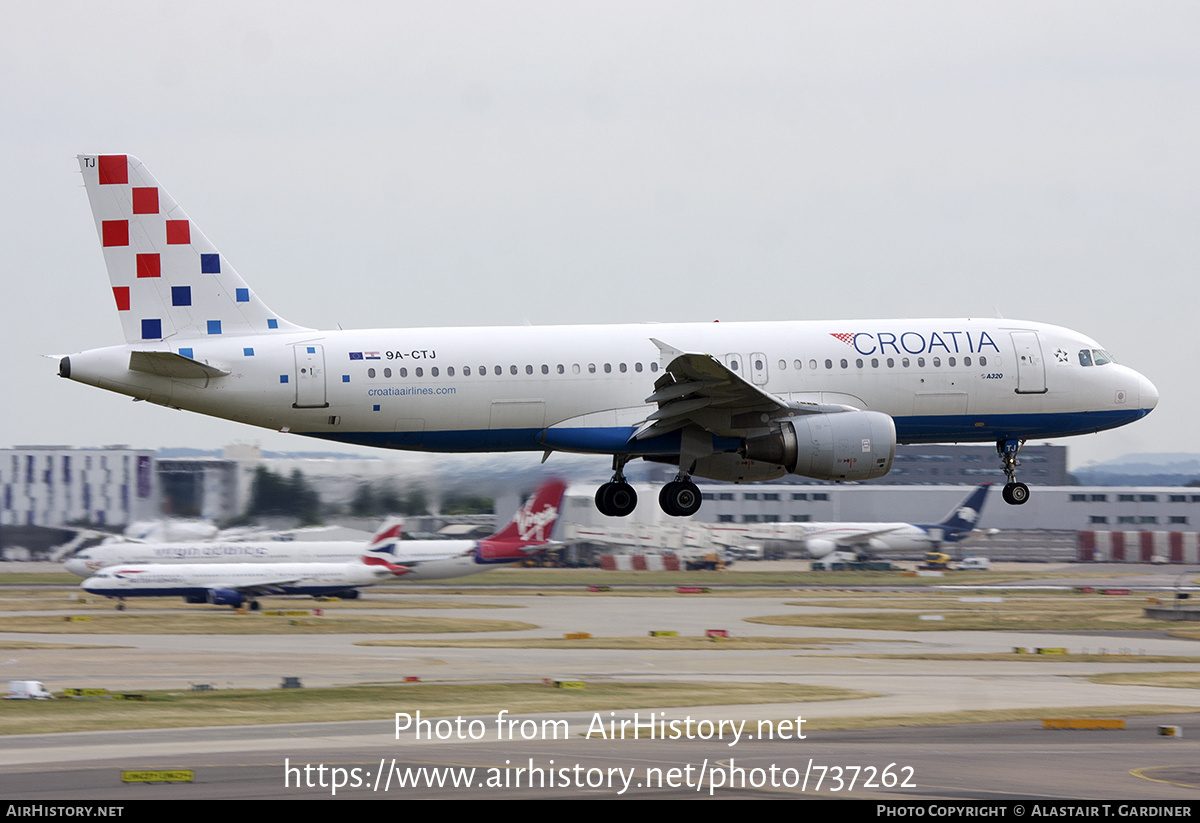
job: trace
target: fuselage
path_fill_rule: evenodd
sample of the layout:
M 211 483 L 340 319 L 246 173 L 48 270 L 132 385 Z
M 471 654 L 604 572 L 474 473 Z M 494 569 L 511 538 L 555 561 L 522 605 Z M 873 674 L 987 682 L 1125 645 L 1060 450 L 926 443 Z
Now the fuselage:
M 364 544 L 348 541 L 323 541 L 299 542 L 277 541 L 255 542 L 230 542 L 214 541 L 187 543 L 141 543 L 129 542 L 98 545 L 81 551 L 64 561 L 66 570 L 81 577 L 88 577 L 100 569 L 119 564 L 160 564 L 175 565 L 193 563 L 197 564 L 340 563 L 351 562 L 363 554 Z
M 121 544 L 89 548 L 64 563 L 67 570 L 81 577 L 89 577 L 101 570 L 119 566 L 151 567 L 155 573 L 147 577 L 141 572 L 98 585 L 132 588 L 137 580 L 169 579 L 174 582 L 185 579 L 210 582 L 231 575 L 239 579 L 262 579 L 283 574 L 338 574 L 364 553 L 364 544 L 351 542 L 328 542 L 311 544 L 267 543 Z M 473 540 L 413 540 L 395 542 L 393 550 L 387 555 L 390 562 L 405 566 L 409 573 L 387 582 L 438 580 L 483 572 L 499 564 L 518 562 L 527 555 L 495 560 L 481 558 L 476 550 L 480 544 Z M 194 574 L 194 569 L 204 569 L 203 574 Z
M 359 587 L 377 584 L 393 577 L 393 573 L 384 566 L 349 563 L 278 563 L 264 564 L 242 563 L 208 564 L 118 564 L 101 570 L 81 583 L 81 588 L 92 594 L 120 598 L 135 597 L 180 596 L 187 598 L 203 598 L 211 591 L 245 591 L 261 589 L 281 594 L 324 595 L 337 594 Z
M 399 449 L 447 452 L 550 450 L 636 455 L 671 455 L 680 452 L 678 433 L 631 441 L 631 432 L 656 408 L 645 401 L 663 372 L 657 339 L 681 350 L 706 352 L 761 390 L 790 402 L 845 406 L 882 412 L 894 419 L 898 443 L 1025 440 L 1091 433 L 1131 423 L 1151 411 L 1159 399 L 1154 385 L 1136 371 L 1111 361 L 1097 342 L 1077 332 L 1045 324 L 1012 320 L 928 319 L 541 327 L 514 327 L 296 332 L 116 346 L 64 357 L 62 376 L 150 401 L 259 426 L 343 442 Z M 170 351 L 213 369 L 210 375 L 172 376 L 170 365 L 131 370 L 131 352 Z M 725 427 L 713 426 L 717 449 L 733 450 L 749 428 L 735 420 Z

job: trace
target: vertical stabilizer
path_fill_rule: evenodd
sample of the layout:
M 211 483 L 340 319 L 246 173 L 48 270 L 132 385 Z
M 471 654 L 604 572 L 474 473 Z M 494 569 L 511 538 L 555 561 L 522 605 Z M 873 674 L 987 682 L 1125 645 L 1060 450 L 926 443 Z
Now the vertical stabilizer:
M 975 488 L 960 504 L 950 511 L 938 526 L 942 528 L 946 534 L 964 531 L 968 532 L 974 529 L 983 509 L 987 494 L 992 484 L 988 483 Z
M 304 330 L 274 315 L 136 157 L 129 155 L 79 155 L 78 158 L 127 343 L 265 334 Z
M 479 542 L 477 550 L 477 558 L 480 562 L 513 560 L 534 552 L 533 547 L 542 546 L 549 542 L 559 513 L 566 486 L 562 480 L 550 480 L 541 486 L 535 494 L 516 513 L 506 527 L 499 532 Z

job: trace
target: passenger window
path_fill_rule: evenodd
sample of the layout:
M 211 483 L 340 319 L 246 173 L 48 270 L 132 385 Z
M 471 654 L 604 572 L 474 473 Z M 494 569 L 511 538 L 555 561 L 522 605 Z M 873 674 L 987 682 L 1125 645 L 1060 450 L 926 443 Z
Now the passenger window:
M 894 358 L 888 358 L 886 362 L 887 362 L 887 366 L 889 369 L 894 368 L 895 364 Z
M 402 367 L 399 371 L 399 373 L 400 377 L 405 378 L 407 377 L 407 369 Z
M 376 376 L 376 372 L 374 368 L 369 368 L 368 371 L 368 376 L 369 378 L 373 378 Z
M 627 372 L 627 367 L 625 363 L 621 363 L 620 365 L 619 363 L 619 370 L 622 374 Z
M 612 369 L 611 364 L 605 362 L 604 367 L 604 372 L 607 374 L 611 373 Z
M 565 368 L 563 364 L 557 364 L 556 369 L 557 373 L 561 375 L 565 373 Z
M 932 365 L 936 368 L 941 367 L 941 361 L 939 357 L 934 357 L 932 360 Z
M 816 360 L 810 360 L 810 369 L 815 370 L 817 369 L 818 365 Z
M 589 373 L 594 374 L 596 373 L 596 366 L 593 362 L 588 364 L 588 369 Z
M 953 367 L 956 365 L 956 361 L 954 357 L 949 357 L 948 360 L 948 365 L 949 367 Z
M 525 368 L 525 371 L 527 375 L 532 375 L 533 373 L 533 369 L 532 365 L 528 364 L 527 364 Z
M 841 359 L 840 361 L 840 365 L 842 369 L 847 369 L 849 365 L 847 359 Z
M 971 366 L 971 359 L 968 355 L 968 357 L 964 357 L 963 362 L 964 362 L 964 366 L 969 367 Z
M 471 369 L 468 365 L 463 367 L 463 372 L 464 376 L 470 376 L 471 374 Z
M 515 376 L 518 372 L 518 367 L 514 364 L 510 364 L 510 373 Z
M 919 357 L 918 359 L 917 357 L 917 365 L 920 369 L 925 367 L 925 360 L 923 357 Z
M 650 369 L 652 373 L 657 373 L 659 370 L 659 364 L 656 362 L 651 362 Z
M 431 367 L 431 376 L 435 377 L 439 376 L 439 371 L 438 367 Z
M 502 366 L 496 365 L 494 368 L 494 372 L 496 376 L 501 376 L 503 372 Z
M 549 369 L 548 365 L 544 364 L 541 367 L 541 372 L 544 376 L 549 374 Z
M 979 360 L 979 364 L 981 367 L 987 365 L 987 361 L 986 357 L 980 355 Z
M 825 363 L 825 368 L 830 371 L 833 367 L 833 365 L 832 360 L 826 358 Z
M 422 377 L 423 375 L 423 368 L 419 367 L 418 366 L 415 370 L 415 376 L 418 377 Z
M 639 373 L 643 372 L 643 366 L 644 365 L 639 362 L 638 362 L 634 364 L 635 371 Z
M 876 358 L 872 358 L 871 363 L 872 368 L 878 368 L 879 366 L 879 360 Z

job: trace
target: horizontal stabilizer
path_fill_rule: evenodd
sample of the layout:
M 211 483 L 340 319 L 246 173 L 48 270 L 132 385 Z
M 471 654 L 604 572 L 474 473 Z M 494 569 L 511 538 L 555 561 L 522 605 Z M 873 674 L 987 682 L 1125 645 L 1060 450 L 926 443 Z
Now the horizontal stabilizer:
M 129 370 L 137 371 L 164 377 L 201 379 L 229 375 L 229 370 L 217 368 L 173 352 L 155 351 L 136 351 L 130 353 Z

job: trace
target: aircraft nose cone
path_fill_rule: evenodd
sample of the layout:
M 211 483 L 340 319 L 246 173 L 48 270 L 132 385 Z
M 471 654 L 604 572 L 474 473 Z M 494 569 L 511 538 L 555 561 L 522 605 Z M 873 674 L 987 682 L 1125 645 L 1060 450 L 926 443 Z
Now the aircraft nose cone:
M 1159 394 L 1157 389 L 1150 380 L 1139 374 L 1139 393 L 1140 405 L 1147 413 L 1155 408 L 1159 399 Z

